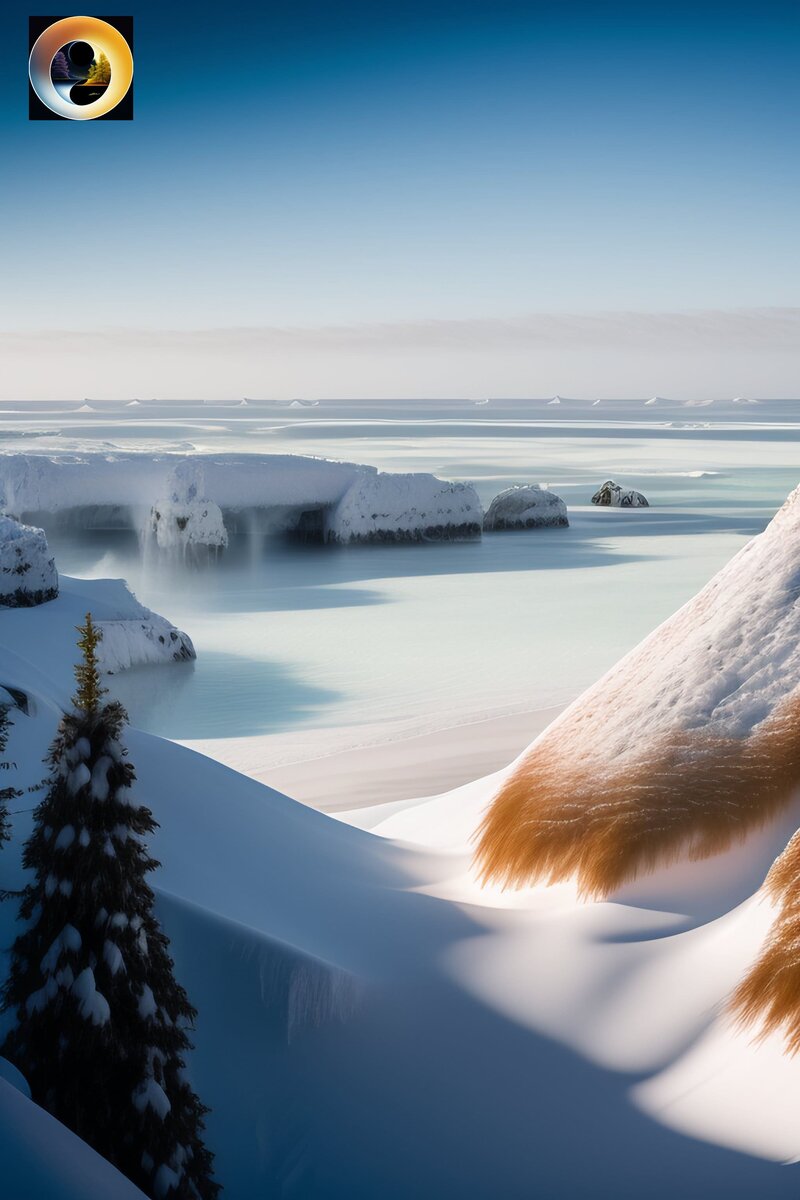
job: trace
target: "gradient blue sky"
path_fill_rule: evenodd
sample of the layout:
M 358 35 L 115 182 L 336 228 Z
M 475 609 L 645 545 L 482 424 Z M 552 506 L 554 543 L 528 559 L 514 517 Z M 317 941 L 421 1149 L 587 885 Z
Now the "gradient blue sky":
M 158 362 L 169 363 L 172 394 L 198 393 L 187 339 L 168 345 L 168 331 L 214 330 L 219 345 L 230 327 L 264 328 L 267 350 L 250 357 L 254 379 L 236 365 L 231 391 L 397 392 L 390 379 L 380 388 L 380 354 L 388 373 L 402 361 L 412 393 L 463 391 L 472 374 L 452 347 L 440 347 L 434 388 L 428 388 L 431 322 L 468 323 L 471 355 L 487 330 L 479 377 L 481 391 L 665 391 L 670 380 L 628 378 L 622 342 L 595 382 L 585 336 L 563 335 L 544 371 L 516 344 L 520 375 L 509 378 L 506 339 L 497 322 L 599 313 L 650 314 L 663 328 L 663 364 L 692 363 L 692 346 L 668 339 L 670 315 L 799 308 L 800 8 L 797 4 L 525 3 L 316 3 L 213 6 L 202 0 L 191 7 L 143 3 L 134 6 L 136 88 L 134 122 L 30 122 L 18 72 L 3 75 L 1 210 L 4 273 L 0 317 L 7 371 L 2 394 L 50 394 L 61 351 L 68 371 L 103 337 L 109 362 L 148 363 L 149 394 L 159 393 Z M 746 382 L 757 391 L 762 354 L 764 392 L 799 393 L 798 360 L 785 343 L 786 312 L 779 312 L 778 375 L 762 311 L 757 351 L 748 350 Z M 288 326 L 310 330 L 303 371 L 274 334 Z M 704 388 L 743 390 L 705 364 Z M 20 370 L 37 345 L 47 350 L 27 385 Z M 428 330 L 425 352 L 408 348 L 410 329 Z M 352 352 L 353 337 L 370 325 L 367 354 Z M 27 45 L 27 11 L 18 13 L 17 43 Z M 51 331 L 81 332 L 79 351 Z M 215 395 L 223 384 L 224 355 L 213 371 Z M 126 340 L 109 349 L 114 330 L 136 331 Z M 375 359 L 368 378 L 352 363 Z M 180 354 L 186 364 L 185 387 L 176 371 Z M 145 336 L 158 330 L 161 352 Z M 337 352 L 337 329 L 350 349 Z

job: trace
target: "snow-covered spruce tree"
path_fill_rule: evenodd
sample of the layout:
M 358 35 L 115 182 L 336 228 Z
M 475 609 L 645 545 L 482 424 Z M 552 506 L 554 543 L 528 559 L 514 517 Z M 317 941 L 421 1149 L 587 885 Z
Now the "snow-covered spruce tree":
M 48 758 L 47 794 L 35 811 L 34 829 L 24 851 L 24 864 L 35 875 L 23 894 L 19 916 L 25 928 L 14 944 L 9 978 L 4 991 L 5 1007 L 16 1009 L 17 1023 L 1 1050 L 27 1077 L 34 1099 L 115 1165 L 150 1196 L 170 1200 L 208 1200 L 220 1192 L 212 1177 L 212 1157 L 202 1142 L 204 1108 L 185 1079 L 184 1056 L 190 1045 L 186 1031 L 196 1013 L 175 978 L 167 940 L 155 917 L 147 874 L 158 865 L 148 853 L 144 839 L 156 826 L 150 810 L 135 803 L 131 788 L 136 777 L 121 740 L 127 715 L 119 704 L 103 702 L 96 653 L 99 634 L 88 613 L 78 641 L 84 655 L 76 670 L 78 686 L 73 709 L 64 716 Z
M 8 818 L 8 804 L 22 793 L 13 787 L 0 787 L 0 847 L 10 837 L 10 828 Z M 8 716 L 9 705 L 0 704 L 0 770 L 9 770 L 12 765 L 3 757 L 7 745 L 9 721 Z

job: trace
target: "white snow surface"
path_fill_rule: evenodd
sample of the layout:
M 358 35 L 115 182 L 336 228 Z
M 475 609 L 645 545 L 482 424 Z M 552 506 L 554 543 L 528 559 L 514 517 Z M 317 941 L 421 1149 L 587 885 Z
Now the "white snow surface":
M 748 734 L 800 685 L 800 604 L 797 597 L 800 574 L 800 491 L 797 487 L 764 532 L 750 541 L 700 592 L 645 639 L 559 716 L 542 737 L 563 737 L 565 754 L 570 752 L 571 739 L 581 737 L 580 753 L 596 752 L 607 759 L 645 749 L 656 735 L 675 729 L 697 729 L 738 738 Z M 603 720 L 576 725 L 575 714 L 602 710 Z
M 172 453 L 102 452 L 89 450 L 68 455 L 0 454 L 0 509 L 14 515 L 30 512 L 55 513 L 66 509 L 119 504 L 148 511 L 158 497 L 171 495 L 175 469 L 188 456 Z M 373 468 L 303 456 L 216 454 L 202 456 L 201 462 L 206 496 L 228 510 L 256 507 L 309 506 L 336 503 L 360 472 L 375 473 Z
M 478 888 L 470 865 L 473 831 L 505 772 L 447 794 L 358 813 L 374 833 L 332 819 L 178 745 L 131 730 L 126 738 L 138 778 L 135 790 L 160 822 L 151 849 L 163 865 L 153 880 L 178 977 L 199 1013 L 188 1071 L 210 1113 L 206 1132 L 228 1200 L 273 1193 L 291 1200 L 319 1195 L 350 1200 L 539 1195 L 555 1200 L 587 1196 L 663 1200 L 777 1200 L 797 1193 L 797 1172 L 781 1165 L 800 1157 L 800 1060 L 783 1056 L 780 1038 L 761 1043 L 731 1026 L 723 1011 L 728 995 L 760 950 L 774 914 L 758 892 L 767 870 L 800 822 L 800 803 L 744 843 L 704 863 L 679 863 L 624 888 L 603 903 L 580 903 L 571 884 L 509 892 Z M 741 731 L 796 680 L 798 638 L 792 580 L 799 558 L 797 496 L 776 522 L 730 564 L 725 600 L 717 580 L 642 647 L 656 680 L 680 682 L 684 717 L 709 715 Z M 39 779 L 41 758 L 54 732 L 65 684 L 63 663 L 48 642 L 45 608 L 4 614 L 0 623 L 0 661 L 32 698 L 31 715 L 15 714 L 8 757 L 24 766 L 8 778 L 20 787 Z M 0 856 L 0 888 L 18 888 L 24 877 L 19 857 L 32 815 L 15 814 L 13 840 Z M 637 677 L 627 713 L 652 731 L 668 717 L 658 686 L 637 706 Z M 745 704 L 731 678 L 712 696 L 710 665 L 724 656 L 744 675 Z M 37 1134 L 38 1168 L 55 1170 L 60 1146 Z M 7 946 L 14 932 L 13 904 L 0 903 L 0 941 Z M 81 1196 L 116 1196 L 87 1186 Z M 12 1171 L 25 1152 L 11 1147 Z M 13 621 L 28 616 L 24 639 Z
M 567 508 L 563 500 L 549 489 L 536 485 L 520 485 L 505 490 L 493 499 L 484 517 L 483 526 L 484 531 L 521 529 L 568 525 Z
M 37 597 L 44 597 L 58 590 L 58 576 L 53 558 L 49 551 L 46 536 L 42 529 L 23 524 L 9 517 L 0 515 L 0 605 L 6 604 L 13 605 L 20 603 L 19 592 L 23 593 L 30 603 L 41 602 Z
M 483 512 L 476 492 L 469 484 L 444 482 L 433 475 L 424 473 L 395 474 L 384 472 L 363 472 L 326 516 L 325 533 L 327 540 L 346 543 L 351 542 L 400 539 L 435 540 L 457 537 L 474 537 L 480 534 Z

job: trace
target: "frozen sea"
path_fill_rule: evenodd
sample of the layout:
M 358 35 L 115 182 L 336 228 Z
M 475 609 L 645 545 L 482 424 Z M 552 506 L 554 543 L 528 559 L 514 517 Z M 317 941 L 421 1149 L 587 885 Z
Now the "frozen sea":
M 690 406 L 638 402 L 456 401 L 323 402 L 290 406 L 265 401 L 225 406 L 187 402 L 56 406 L 6 405 L 0 411 L 0 449 L 63 454 L 88 447 L 154 450 L 292 452 L 363 462 L 386 470 L 423 471 L 475 483 L 484 505 L 512 483 L 545 482 L 567 501 L 571 528 L 488 535 L 478 543 L 348 548 L 295 547 L 270 539 L 238 545 L 216 566 L 194 571 L 142 565 L 135 535 L 53 535 L 58 568 L 75 576 L 124 576 L 141 600 L 191 634 L 198 652 L 197 663 L 136 670 L 113 680 L 113 690 L 126 704 L 136 725 L 171 738 L 200 743 L 230 760 L 231 739 L 256 747 L 261 765 L 287 763 L 498 717 L 550 709 L 567 703 L 704 584 L 772 515 L 800 479 L 800 401 Z M 593 509 L 590 494 L 608 477 L 645 492 L 653 507 L 631 511 Z

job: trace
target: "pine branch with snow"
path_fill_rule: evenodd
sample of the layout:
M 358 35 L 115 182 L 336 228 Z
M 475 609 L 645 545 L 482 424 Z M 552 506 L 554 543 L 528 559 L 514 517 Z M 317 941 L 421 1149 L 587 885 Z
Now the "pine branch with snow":
M 1 1050 L 26 1076 L 34 1099 L 157 1200 L 212 1200 L 220 1191 L 212 1176 L 212 1158 L 202 1141 L 204 1109 L 185 1076 L 185 1057 L 191 1046 L 187 1033 L 197 1014 L 174 977 L 168 941 L 154 914 L 154 897 L 146 876 L 159 865 L 149 854 L 145 839 L 157 827 L 151 812 L 132 797 L 135 773 L 121 739 L 127 715 L 119 704 L 91 705 L 91 661 L 96 645 L 88 618 L 82 639 L 84 676 L 78 673 L 80 707 L 64 716 L 48 757 L 49 773 L 46 795 L 35 811 L 33 831 L 24 849 L 23 864 L 33 874 L 21 900 L 20 917 L 24 927 L 12 949 L 10 974 L 4 990 L 4 1004 L 18 1019 Z

